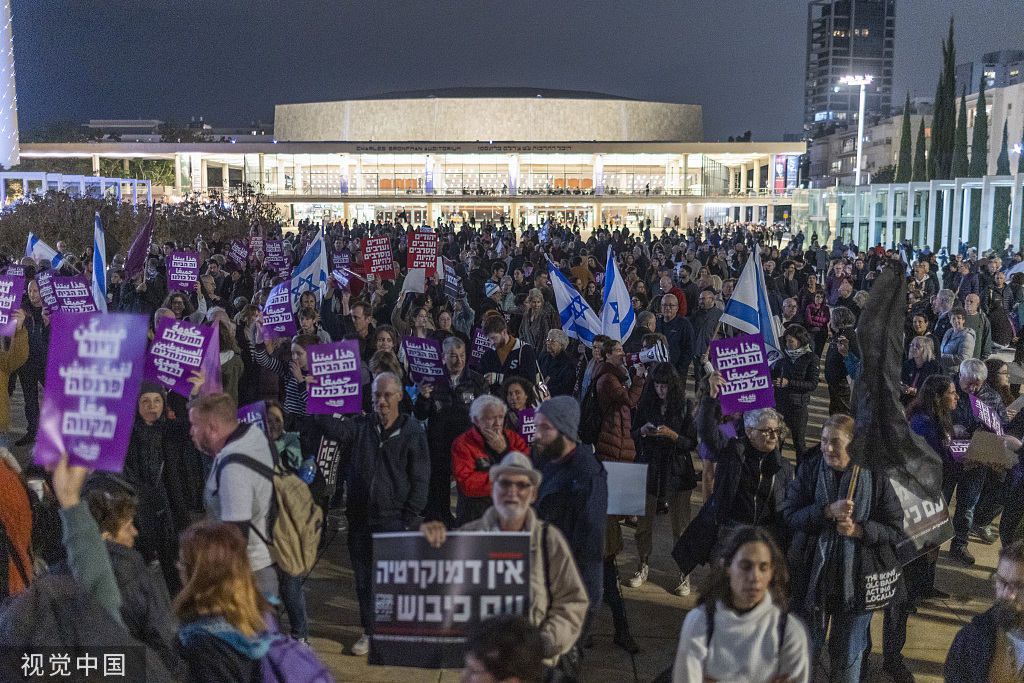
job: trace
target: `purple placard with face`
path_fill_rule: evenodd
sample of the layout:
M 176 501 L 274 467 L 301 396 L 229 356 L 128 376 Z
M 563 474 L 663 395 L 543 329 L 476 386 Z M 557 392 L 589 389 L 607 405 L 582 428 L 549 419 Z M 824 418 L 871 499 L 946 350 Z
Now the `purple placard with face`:
M 168 286 L 168 291 L 179 290 L 188 291 L 193 289 L 198 278 L 200 267 L 200 258 L 198 254 L 186 252 L 172 252 L 166 263 Z
M 13 336 L 17 325 L 13 313 L 20 308 L 21 300 L 25 288 L 24 277 L 8 275 L 0 276 L 0 336 Z
M 402 341 L 402 350 L 409 367 L 410 375 L 414 383 L 431 385 L 436 384 L 443 380 L 445 376 L 445 369 L 443 364 L 441 343 L 436 340 L 427 338 L 416 338 L 405 336 Z
M 250 248 L 244 241 L 238 240 L 233 240 L 228 251 L 227 258 L 232 262 L 240 269 L 247 263 L 251 252 Z
M 37 284 L 43 304 L 51 311 L 57 310 L 58 304 L 53 285 L 54 273 L 51 269 L 36 274 L 36 280 Z
M 52 282 L 58 310 L 62 312 L 73 313 L 92 312 L 97 311 L 93 300 L 89 282 L 84 275 L 69 277 L 54 277 Z
M 262 330 L 264 339 L 270 339 L 293 336 L 296 332 L 295 320 L 292 312 L 290 282 L 284 282 L 274 287 L 269 296 L 263 309 L 263 319 Z
M 153 342 L 149 350 L 146 367 L 146 377 L 185 397 L 190 397 L 192 386 L 188 380 L 192 377 L 192 373 L 204 369 L 203 361 L 212 336 L 216 336 L 214 329 L 171 318 L 162 318 L 157 321 Z
M 238 418 L 240 422 L 256 425 L 263 432 L 267 432 L 267 414 L 265 401 L 259 401 L 259 402 L 247 405 L 238 409 Z
M 997 411 L 993 409 L 983 402 L 971 394 L 970 401 L 973 414 L 991 431 L 1000 436 L 1004 435 L 1004 431 L 1002 423 Z
M 488 338 L 481 328 L 475 328 L 468 363 L 469 367 L 479 368 L 482 364 L 483 357 L 487 350 L 492 348 Z
M 24 266 L 16 264 L 11 264 L 7 266 L 5 274 L 11 276 L 16 276 L 25 277 L 26 274 Z
M 356 413 L 362 410 L 360 360 L 358 343 L 355 339 L 338 342 L 311 346 L 307 350 L 307 360 L 310 373 L 314 380 L 310 385 L 306 411 L 312 414 Z
M 719 397 L 723 414 L 733 414 L 766 407 L 774 407 L 775 403 L 769 367 L 762 337 L 758 335 L 747 335 L 738 337 L 711 342 L 710 358 L 714 366 L 723 376 L 727 384 L 720 389 Z
M 51 340 L 47 365 L 47 375 L 34 462 L 45 466 L 57 463 L 62 453 L 68 453 L 70 463 L 111 471 L 121 471 L 134 419 L 146 352 L 148 321 L 144 315 L 94 313 L 55 313 L 51 319 Z
M 532 444 L 536 434 L 537 426 L 537 421 L 536 410 L 532 408 L 525 408 L 519 412 L 519 433 L 527 442 Z

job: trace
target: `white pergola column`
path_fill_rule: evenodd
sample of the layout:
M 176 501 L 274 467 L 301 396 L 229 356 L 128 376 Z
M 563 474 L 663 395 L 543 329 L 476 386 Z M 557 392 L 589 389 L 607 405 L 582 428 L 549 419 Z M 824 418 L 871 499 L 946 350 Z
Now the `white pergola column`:
M 942 190 L 943 204 L 943 209 L 941 229 L 941 247 L 950 248 L 951 231 L 954 199 L 953 196 L 955 190 L 947 188 Z
M 869 205 L 868 228 L 868 242 L 867 247 L 870 248 L 879 243 L 877 228 L 876 212 L 877 195 L 878 191 L 876 185 L 872 184 L 869 191 Z
M 754 163 L 754 175 L 753 179 L 755 192 L 759 193 L 760 189 L 761 179 L 761 166 L 760 159 L 755 159 L 753 163 Z
M 222 190 L 226 193 L 228 192 L 230 185 L 230 167 L 228 163 L 224 163 L 222 166 Z
M 963 199 L 962 200 L 961 229 L 961 242 L 966 243 L 971 246 L 969 242 L 970 237 L 969 233 L 970 227 L 970 217 L 973 192 L 971 188 L 966 188 L 961 191 Z
M 957 178 L 955 181 L 953 191 L 953 197 L 950 227 L 950 248 L 953 253 L 958 253 L 962 239 L 962 234 L 961 230 L 962 226 L 964 197 L 963 179 Z
M 929 182 L 928 195 L 928 204 L 926 222 L 926 244 L 932 249 L 937 251 L 935 240 L 936 221 L 938 209 L 938 190 L 936 181 L 933 180 Z
M 980 213 L 979 234 L 979 252 L 992 248 L 994 211 L 995 207 L 994 196 L 995 189 L 992 184 L 992 176 L 985 175 L 982 180 L 981 209 Z M 998 249 L 1003 245 L 997 245 Z
M 176 194 L 180 194 L 181 190 L 181 157 L 179 154 L 175 154 L 175 171 L 174 186 Z
M 895 228 L 894 224 L 895 214 L 895 186 L 892 184 L 887 184 L 886 227 L 886 236 L 890 244 L 895 244 Z
M 91 156 L 92 166 L 92 176 L 100 176 L 100 157 L 98 154 L 94 154 Z
M 861 202 L 862 188 L 859 186 L 855 186 L 853 190 L 853 227 L 851 239 L 855 244 L 860 239 L 859 234 L 859 230 L 861 219 Z
M 1011 193 L 1010 221 L 1009 230 L 1009 237 L 1013 246 L 1019 249 L 1021 245 L 1022 202 L 1024 202 L 1024 174 L 1015 174 L 1013 177 L 1013 183 Z

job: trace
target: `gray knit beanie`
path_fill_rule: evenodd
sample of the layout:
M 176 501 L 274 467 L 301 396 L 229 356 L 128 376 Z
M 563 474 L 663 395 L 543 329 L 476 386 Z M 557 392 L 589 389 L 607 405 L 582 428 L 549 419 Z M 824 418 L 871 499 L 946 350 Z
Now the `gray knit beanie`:
M 538 413 L 543 414 L 552 425 L 563 435 L 571 441 L 579 442 L 578 431 L 580 416 L 580 406 L 578 401 L 571 397 L 562 395 L 553 397 L 541 403 L 537 409 Z

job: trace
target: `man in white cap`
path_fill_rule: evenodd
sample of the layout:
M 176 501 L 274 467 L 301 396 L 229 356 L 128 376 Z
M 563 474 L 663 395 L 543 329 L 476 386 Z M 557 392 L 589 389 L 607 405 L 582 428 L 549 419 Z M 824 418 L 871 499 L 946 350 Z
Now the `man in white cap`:
M 581 633 L 589 602 L 567 542 L 557 527 L 539 520 L 532 508 L 541 480 L 541 473 L 535 469 L 527 456 L 520 452 L 514 451 L 507 454 L 500 463 L 490 469 L 492 507 L 488 508 L 482 517 L 461 527 L 460 531 L 481 531 L 530 532 L 530 622 L 540 630 L 546 663 L 552 666 L 573 647 Z M 444 523 L 432 521 L 421 525 L 421 531 L 432 546 L 439 547 L 444 543 L 447 531 Z

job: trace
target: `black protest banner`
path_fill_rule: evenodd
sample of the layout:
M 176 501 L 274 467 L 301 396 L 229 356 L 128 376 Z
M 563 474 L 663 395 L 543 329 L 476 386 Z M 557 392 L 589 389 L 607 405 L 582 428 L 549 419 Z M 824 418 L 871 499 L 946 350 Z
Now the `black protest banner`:
M 374 534 L 374 622 L 369 659 L 369 664 L 426 668 L 461 668 L 464 664 L 464 647 L 469 630 L 480 621 L 501 613 L 528 613 L 529 604 L 530 569 L 529 556 L 530 533 L 480 532 L 457 532 L 450 532 L 440 548 L 432 548 L 420 532 Z
M 889 478 L 904 510 L 904 536 L 896 545 L 897 560 L 904 565 L 923 554 L 928 552 L 954 537 L 954 532 L 945 503 L 941 493 L 934 499 L 923 499 L 903 485 L 896 478 Z

